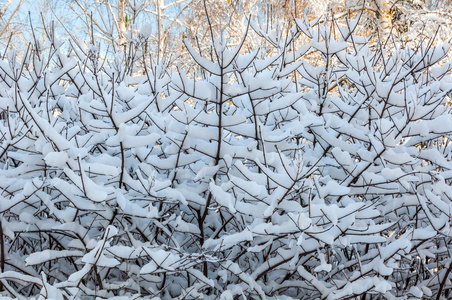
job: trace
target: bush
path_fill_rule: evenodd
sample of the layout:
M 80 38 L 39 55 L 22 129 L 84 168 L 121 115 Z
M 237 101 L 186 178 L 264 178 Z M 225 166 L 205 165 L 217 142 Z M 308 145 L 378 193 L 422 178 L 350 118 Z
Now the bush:
M 1 284 L 6 296 L 65 299 L 121 296 L 193 299 L 316 299 L 412 299 L 449 297 L 451 272 L 451 146 L 452 118 L 450 114 L 451 63 L 442 61 L 450 47 L 421 41 L 417 47 L 403 48 L 393 41 L 374 43 L 352 33 L 358 21 L 347 21 L 347 26 L 339 27 L 334 20 L 309 21 L 306 17 L 297 21 L 285 34 L 283 27 L 252 26 L 275 50 L 269 54 L 243 51 L 240 44 L 230 47 L 225 37 L 214 39 L 210 58 L 200 55 L 191 44 L 185 43 L 200 71 L 190 75 L 180 67 L 146 57 L 144 36 L 131 39 L 125 51 L 104 59 L 98 47 L 90 45 L 65 52 L 50 34 L 51 47 L 45 52 L 35 44 L 20 62 L 11 51 L 0 62 L 0 139 Z

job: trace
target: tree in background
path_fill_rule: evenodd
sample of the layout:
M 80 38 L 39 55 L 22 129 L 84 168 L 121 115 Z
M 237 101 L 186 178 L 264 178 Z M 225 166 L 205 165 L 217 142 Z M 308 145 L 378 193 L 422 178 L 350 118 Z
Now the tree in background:
M 21 22 L 16 22 L 15 17 L 19 11 L 22 5 L 27 0 L 20 0 L 19 2 L 12 0 L 5 0 L 0 3 L 0 19 L 2 24 L 0 28 L 0 40 L 4 44 L 6 44 L 12 32 L 16 32 L 15 37 L 20 36 Z
M 112 55 L 131 40 L 138 38 L 140 31 L 146 39 L 146 53 L 159 62 L 162 57 L 171 58 L 181 56 L 181 62 L 189 61 L 189 55 L 183 44 L 183 40 L 187 39 L 206 53 L 210 51 L 209 38 L 211 31 L 205 26 L 208 22 L 205 14 L 208 10 L 212 32 L 216 35 L 226 33 L 230 41 L 237 44 L 245 32 L 248 19 L 275 26 L 282 20 L 289 26 L 293 26 L 293 18 L 302 18 L 306 8 L 310 9 L 308 17 L 313 19 L 327 15 L 333 16 L 338 23 L 346 17 L 361 19 L 359 27 L 354 30 L 356 34 L 368 36 L 373 40 L 384 39 L 389 36 L 399 39 L 405 43 L 416 42 L 420 33 L 429 38 L 435 38 L 437 42 L 447 39 L 451 32 L 450 15 L 448 2 L 427 1 L 337 0 L 328 2 L 313 0 L 279 0 L 275 1 L 261 0 L 242 1 L 238 0 L 211 1 L 193 0 L 170 1 L 158 0 L 104 0 L 100 1 L 84 0 L 74 0 L 65 2 L 48 0 L 29 2 L 23 0 L 18 2 L 6 1 L 2 7 L 4 24 L 0 38 L 3 44 L 7 43 L 11 32 L 15 32 L 15 46 L 21 55 L 26 51 L 27 45 L 33 38 L 33 34 L 22 26 L 28 23 L 34 28 L 47 27 L 54 27 L 58 35 L 65 40 L 87 41 L 101 47 L 103 56 Z M 243 49 L 259 47 L 272 51 L 271 47 L 256 36 L 253 32 L 249 32 Z M 40 37 L 40 42 L 45 48 L 44 38 Z M 148 29 L 143 30 L 144 23 Z M 29 18 L 28 10 L 32 11 Z M 39 15 L 39 10 L 45 10 Z M 10 24 L 16 24 L 14 28 Z
M 145 31 L 151 36 L 148 50 L 153 52 L 158 57 L 162 57 L 168 53 L 167 45 L 168 37 L 172 31 L 182 23 L 182 17 L 193 1 L 166 1 L 161 0 L 129 1 L 122 0 L 116 1 L 101 1 L 93 3 L 92 1 L 74 0 L 71 6 L 72 10 L 76 14 L 83 24 L 87 34 L 98 42 L 98 38 L 104 39 L 116 49 L 123 46 L 127 41 L 126 35 L 129 33 L 133 35 L 137 33 L 143 24 L 149 24 L 149 28 Z

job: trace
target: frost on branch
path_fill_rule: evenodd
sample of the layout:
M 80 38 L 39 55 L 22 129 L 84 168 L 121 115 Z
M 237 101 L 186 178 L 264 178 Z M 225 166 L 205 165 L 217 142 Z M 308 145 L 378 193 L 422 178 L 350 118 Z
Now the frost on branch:
M 67 56 L 52 42 L 47 54 L 31 49 L 21 63 L 8 53 L 0 62 L 0 142 L 1 281 L 4 295 L 49 298 L 134 296 L 170 298 L 273 299 L 284 295 L 288 299 L 400 298 L 449 297 L 452 264 L 450 231 L 452 187 L 450 92 L 452 88 L 449 62 L 442 61 L 450 47 L 421 41 L 417 48 L 400 48 L 397 43 L 367 44 L 348 27 L 338 27 L 332 20 L 314 21 L 300 18 L 284 36 L 281 27 L 252 26 L 254 30 L 276 48 L 271 54 L 242 50 L 242 43 L 231 47 L 224 36 L 213 41 L 210 57 L 186 41 L 186 47 L 201 70 L 197 75 L 162 60 L 157 63 L 144 55 L 142 40 L 130 44 L 130 51 L 105 60 L 97 47 L 75 48 Z

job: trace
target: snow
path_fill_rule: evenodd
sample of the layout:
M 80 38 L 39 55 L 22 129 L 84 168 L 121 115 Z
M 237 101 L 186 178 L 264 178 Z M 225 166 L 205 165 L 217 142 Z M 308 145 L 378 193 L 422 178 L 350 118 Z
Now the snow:
M 63 251 L 55 250 L 43 250 L 45 251 L 37 252 L 33 253 L 25 259 L 25 262 L 27 266 L 41 264 L 48 261 L 53 260 L 70 257 L 80 257 L 84 256 L 82 251 L 74 250 L 67 250 Z
M 332 265 L 331 264 L 327 264 L 325 259 L 325 255 L 324 254 L 319 252 L 318 255 L 318 257 L 320 261 L 320 265 L 317 266 L 314 270 L 314 272 L 320 272 L 324 271 L 328 273 L 329 272 L 331 271 L 332 267 Z
M 126 214 L 139 217 L 147 217 L 148 213 L 148 211 L 137 204 L 132 202 L 128 199 L 122 194 L 118 192 L 117 198 L 117 202 L 122 211 Z
M 61 167 L 65 165 L 68 160 L 68 154 L 65 152 L 50 152 L 44 157 L 46 164 L 47 164 L 54 167 Z
M 212 250 L 216 251 L 223 250 L 231 248 L 237 244 L 243 242 L 248 241 L 252 241 L 253 239 L 253 234 L 248 230 L 247 230 L 242 231 L 242 232 L 226 236 L 224 236 L 220 239 L 216 240 L 209 239 L 204 243 L 203 248 L 215 248 Z
M 152 273 L 160 269 L 163 270 L 173 270 L 177 266 L 177 262 L 178 256 L 171 253 L 161 250 L 153 250 L 149 249 L 144 251 L 151 257 L 151 262 L 142 267 L 140 273 L 143 274 L 147 274 Z
M 143 25 L 142 25 L 140 29 L 139 34 L 145 38 L 151 37 L 150 36 L 152 32 L 152 26 L 149 24 L 145 24 Z
M 328 180 L 326 184 L 326 185 L 320 187 L 319 189 L 319 193 L 321 197 L 325 197 L 328 195 L 333 195 L 337 196 L 346 195 L 350 192 L 350 188 L 343 186 L 340 185 L 340 184 L 333 180 Z
M 227 208 L 228 208 L 231 213 L 235 213 L 236 211 L 235 207 L 234 206 L 234 201 L 230 194 L 225 192 L 221 187 L 216 185 L 212 180 L 209 184 L 209 188 L 212 193 L 213 196 L 218 204 Z

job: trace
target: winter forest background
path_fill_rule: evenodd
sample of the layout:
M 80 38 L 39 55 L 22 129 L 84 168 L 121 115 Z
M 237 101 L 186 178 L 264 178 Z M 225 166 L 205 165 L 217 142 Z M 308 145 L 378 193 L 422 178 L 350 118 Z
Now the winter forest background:
M 327 5 L 324 1 L 154 0 L 49 1 L 4 0 L 0 2 L 0 238 L 0 298 L 5 299 L 345 299 L 450 299 L 452 295 L 452 141 L 452 58 L 450 51 L 452 4 L 448 1 L 334 1 Z

